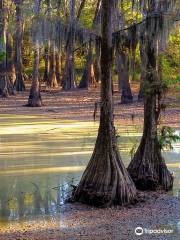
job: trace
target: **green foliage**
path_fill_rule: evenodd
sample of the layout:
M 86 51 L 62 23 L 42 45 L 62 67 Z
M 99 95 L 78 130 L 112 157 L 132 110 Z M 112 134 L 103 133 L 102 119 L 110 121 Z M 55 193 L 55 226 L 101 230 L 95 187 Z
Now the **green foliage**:
M 4 50 L 4 43 L 2 38 L 0 38 L 0 62 L 2 62 L 6 56 L 6 52 Z
M 6 55 L 6 53 L 4 52 L 0 52 L 0 61 L 1 63 L 4 59 Z
M 178 26 L 172 34 L 171 34 L 169 39 L 168 48 L 164 55 L 162 59 L 163 69 L 163 79 L 169 87 L 170 86 L 180 84 L 180 62 L 179 58 L 180 54 L 180 27 Z
M 175 130 L 168 126 L 163 126 L 160 131 L 159 140 L 158 138 L 161 150 L 166 149 L 173 149 L 172 143 L 175 143 L 180 141 L 180 135 L 177 135 L 175 132 Z

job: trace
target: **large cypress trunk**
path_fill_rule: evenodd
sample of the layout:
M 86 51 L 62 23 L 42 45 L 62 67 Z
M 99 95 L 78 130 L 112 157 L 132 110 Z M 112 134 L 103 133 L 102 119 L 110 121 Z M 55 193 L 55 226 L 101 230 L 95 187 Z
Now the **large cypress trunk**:
M 15 62 L 16 78 L 14 86 L 17 91 L 23 91 L 25 90 L 25 86 L 23 74 L 22 54 L 23 35 L 23 18 L 22 14 L 23 0 L 15 0 L 16 10 L 16 25 L 15 44 Z
M 118 51 L 116 54 L 116 61 L 118 76 L 119 84 L 119 88 L 121 88 L 121 103 L 127 104 L 125 103 L 131 103 L 133 100 L 133 96 L 131 90 L 129 79 L 129 63 L 127 53 L 126 53 L 122 51 Z
M 149 17 L 146 24 L 145 41 L 145 48 L 146 60 L 145 64 L 146 70 L 145 81 L 146 89 L 144 93 L 144 127 L 142 139 L 138 149 L 128 168 L 128 170 L 138 189 L 145 190 L 155 190 L 159 188 L 166 190 L 170 190 L 173 185 L 173 178 L 168 170 L 164 160 L 161 153 L 161 148 L 158 139 L 157 128 L 159 117 L 160 111 L 160 107 L 159 102 L 161 89 L 159 89 L 160 86 L 159 81 L 157 61 L 157 41 L 156 36 L 151 37 L 150 33 L 154 31 L 150 28 L 153 26 L 152 19 Z
M 40 50 L 38 37 L 36 34 L 35 36 L 35 44 L 34 49 L 35 47 L 34 54 L 34 62 L 33 71 L 32 84 L 30 89 L 29 100 L 28 98 L 28 103 L 27 105 L 31 107 L 38 107 L 42 106 L 42 101 L 40 91 L 39 74 L 39 68 L 40 54 Z M 38 16 L 40 12 L 40 10 L 41 0 L 35 0 L 35 15 Z M 36 32 L 35 34 L 38 32 L 36 30 Z
M 122 162 L 118 149 L 116 136 L 113 117 L 113 108 L 112 85 L 112 20 L 112 0 L 102 0 L 102 41 L 101 48 L 102 52 L 101 59 L 101 70 L 102 74 L 101 83 L 101 101 L 100 124 L 97 138 L 93 154 L 89 163 L 82 177 L 80 182 L 73 195 L 74 200 L 98 206 L 108 206 L 114 204 L 119 204 L 121 205 L 129 203 L 133 201 L 136 194 L 136 190 L 134 184 L 129 176 L 127 171 Z

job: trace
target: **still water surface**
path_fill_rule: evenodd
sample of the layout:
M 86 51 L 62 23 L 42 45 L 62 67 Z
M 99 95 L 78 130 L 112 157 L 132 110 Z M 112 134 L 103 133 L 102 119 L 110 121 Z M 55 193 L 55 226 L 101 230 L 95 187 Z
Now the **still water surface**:
M 37 219 L 40 216 L 45 216 L 52 217 L 57 216 L 60 210 L 61 206 L 68 197 L 71 191 L 71 185 L 77 184 L 91 156 L 97 134 L 98 124 L 93 122 L 67 121 L 57 119 L 53 119 L 43 116 L 1 115 L 0 122 L 0 227 L 8 224 L 13 221 Z M 130 160 L 130 151 L 141 135 L 142 128 L 133 125 L 124 127 L 117 124 L 117 128 L 119 137 L 119 148 L 126 167 Z M 173 192 L 174 195 L 180 195 L 179 191 L 180 187 L 180 144 L 174 144 L 174 150 L 164 152 L 164 156 L 168 165 L 169 169 L 175 173 L 175 182 Z

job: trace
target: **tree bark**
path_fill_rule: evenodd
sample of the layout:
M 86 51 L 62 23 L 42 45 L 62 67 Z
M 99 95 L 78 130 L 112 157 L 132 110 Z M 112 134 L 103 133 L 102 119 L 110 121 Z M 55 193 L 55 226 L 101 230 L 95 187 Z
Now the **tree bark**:
M 116 53 L 116 63 L 118 75 L 119 85 L 119 89 L 121 85 L 121 93 L 122 91 L 121 98 L 121 103 L 128 104 L 126 103 L 131 103 L 133 100 L 133 96 L 131 90 L 129 79 L 129 65 L 128 60 L 127 53 L 123 52 L 124 51 L 120 51 Z
M 48 41 L 47 46 L 45 46 L 44 53 L 44 59 L 45 67 L 44 72 L 43 81 L 47 84 L 49 80 L 48 81 L 49 75 L 49 43 Z
M 86 63 L 83 74 L 82 78 L 79 85 L 79 88 L 84 88 L 88 89 L 89 85 L 95 83 L 95 79 L 93 63 L 93 53 L 92 44 L 90 40 L 89 47 Z
M 143 44 L 142 40 L 140 40 L 140 50 L 141 66 L 141 76 L 140 83 L 140 87 L 138 95 L 138 101 L 143 101 L 144 93 L 143 94 L 144 88 L 144 84 L 146 75 L 145 72 L 145 67 L 146 57 L 144 53 L 145 51 L 144 46 L 144 42 Z
M 40 54 L 40 50 L 38 36 L 35 36 L 35 43 L 34 58 L 33 75 L 32 79 L 32 83 L 30 91 L 29 100 L 28 98 L 28 103 L 27 105 L 31 107 L 38 107 L 42 106 L 42 101 L 40 92 L 39 75 L 39 68 Z M 41 0 L 35 0 L 35 15 L 38 16 L 40 12 L 40 10 Z
M 12 84 L 13 86 L 16 78 L 15 69 L 14 63 L 13 44 L 13 39 L 10 33 L 11 32 L 7 32 L 6 36 L 7 42 L 6 46 L 7 58 L 7 70 L 9 79 Z
M 14 83 L 16 77 L 15 72 L 14 62 L 13 45 L 13 40 L 11 35 L 10 32 L 7 32 L 6 37 L 7 42 L 6 45 L 6 65 L 7 75 L 7 79 L 8 91 L 10 95 L 14 95 L 15 94 Z
M 49 61 L 50 61 L 49 71 L 49 75 L 47 83 L 47 86 L 51 88 L 56 88 L 58 85 L 56 75 L 56 59 L 55 44 L 53 43 L 51 43 L 50 50 L 50 57 Z
M 97 206 L 107 206 L 115 204 L 123 205 L 132 202 L 136 195 L 136 190 L 134 184 L 128 174 L 126 169 L 123 164 L 118 149 L 113 117 L 113 108 L 112 85 L 112 0 L 102 0 L 102 38 L 101 51 L 102 49 L 101 62 L 102 79 L 101 90 L 101 101 L 100 124 L 97 138 L 93 154 L 89 163 L 82 177 L 80 182 L 73 195 L 74 200 Z
M 96 55 L 94 63 L 94 70 L 96 82 L 100 82 L 101 80 L 101 68 L 100 64 L 101 54 L 101 46 L 100 46 L 101 44 L 99 40 L 100 39 L 96 39 L 95 45 L 95 49 Z
M 9 94 L 8 89 L 8 83 L 7 66 L 7 59 L 6 46 L 6 42 L 7 24 L 7 20 L 8 16 L 6 6 L 4 6 L 4 1 L 2 0 L 0 0 L 0 95 L 3 97 L 8 97 Z
M 59 52 L 57 50 L 56 53 L 56 57 L 55 55 L 56 61 L 56 68 L 55 72 L 56 70 L 56 75 L 57 83 L 60 84 L 61 84 L 61 70 L 60 72 L 61 66 L 61 57 Z
M 63 90 L 72 90 L 76 87 L 75 80 L 75 70 L 74 53 L 75 35 L 75 26 L 76 22 L 75 13 L 75 0 L 71 0 L 70 3 L 70 17 L 69 32 L 66 47 L 66 60 L 65 65 L 62 82 L 62 86 Z
M 23 91 L 25 90 L 25 86 L 23 74 L 22 54 L 23 35 L 23 19 L 22 12 L 23 0 L 14 0 L 16 7 L 16 25 L 15 44 L 15 65 L 16 75 L 16 79 L 14 84 L 16 91 Z
M 146 56 L 145 69 L 146 76 L 145 79 L 146 89 L 144 93 L 144 126 L 143 135 L 139 146 L 137 151 L 128 168 L 128 170 L 138 189 L 145 190 L 155 190 L 159 188 L 166 190 L 170 190 L 173 185 L 173 178 L 168 169 L 162 156 L 161 152 L 161 148 L 158 140 L 157 127 L 159 118 L 160 110 L 160 95 L 161 89 L 158 88 L 158 84 L 159 78 L 158 74 L 157 57 L 157 43 L 156 36 L 152 37 L 148 34 L 154 31 L 151 28 L 152 24 L 151 22 L 151 18 L 149 18 L 146 23 L 145 42 L 145 52 Z

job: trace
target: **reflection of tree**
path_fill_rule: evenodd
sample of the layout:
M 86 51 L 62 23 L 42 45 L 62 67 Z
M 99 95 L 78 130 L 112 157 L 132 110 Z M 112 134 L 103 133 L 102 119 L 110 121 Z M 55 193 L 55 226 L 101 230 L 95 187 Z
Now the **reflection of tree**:
M 33 198 L 34 202 L 33 200 L 34 210 L 34 214 L 37 215 L 41 213 L 41 207 L 42 199 L 39 187 L 37 184 L 33 183 L 34 187 L 35 187 L 35 191 L 33 193 Z
M 71 195 L 73 188 L 72 186 L 76 185 L 76 184 L 79 179 L 79 174 L 75 174 L 75 178 L 73 178 L 74 174 L 68 173 L 67 174 L 58 176 L 57 181 L 57 187 L 51 188 L 52 184 L 52 175 L 51 178 L 48 176 L 42 179 L 44 181 L 38 182 L 28 183 L 23 180 L 25 179 L 19 179 L 8 182 L 5 186 L 2 185 L 0 189 L 0 216 L 7 219 L 21 219 L 22 217 L 35 216 L 36 218 L 40 215 L 44 214 L 49 215 L 54 215 L 60 212 L 62 205 L 68 200 Z
M 25 213 L 25 198 L 24 187 L 21 181 L 22 180 L 15 182 L 17 183 L 16 185 L 16 189 L 15 193 L 16 192 L 14 197 L 16 198 L 17 202 L 17 210 L 19 218 L 23 217 Z
M 6 185 L 3 185 L 1 190 L 0 193 L 0 215 L 3 217 L 7 217 L 11 214 L 10 213 L 9 207 L 8 202 L 9 204 L 8 199 L 8 192 L 5 186 Z

